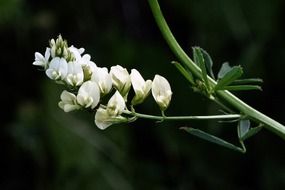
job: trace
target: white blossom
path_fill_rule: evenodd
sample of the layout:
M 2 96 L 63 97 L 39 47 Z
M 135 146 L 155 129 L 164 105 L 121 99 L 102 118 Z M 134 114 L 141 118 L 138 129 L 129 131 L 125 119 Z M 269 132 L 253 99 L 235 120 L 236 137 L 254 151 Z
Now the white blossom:
M 155 77 L 152 84 L 152 94 L 156 102 L 159 106 L 162 111 L 166 110 L 171 100 L 172 94 L 171 88 L 169 82 L 163 77 L 159 75 L 155 75 Z
M 70 51 L 73 55 L 76 61 L 76 62 L 80 64 L 83 70 L 84 75 L 84 79 L 85 81 L 90 80 L 93 73 L 97 68 L 96 64 L 92 61 L 91 60 L 91 56 L 88 54 L 84 54 L 83 56 L 84 50 L 85 52 L 84 48 L 79 48 L 79 49 L 73 46 L 70 46 L 69 49 Z
M 95 117 L 95 123 L 98 128 L 103 130 L 107 128 L 108 127 L 113 124 L 111 120 L 110 121 L 110 116 L 107 111 L 107 110 L 100 107 L 96 112 Z
M 84 48 L 79 48 L 79 49 L 75 47 L 73 45 L 69 47 L 68 49 L 73 55 L 74 57 L 77 61 L 82 58 L 81 54 L 83 54 L 85 50 Z
M 60 95 L 61 100 L 58 104 L 58 106 L 66 112 L 69 112 L 75 110 L 80 109 L 80 106 L 77 104 L 76 97 L 75 95 L 65 90 L 61 93 L 61 97 Z
M 33 65 L 44 67 L 45 70 L 48 66 L 50 55 L 50 48 L 46 48 L 45 54 L 44 57 L 41 53 L 37 52 L 35 54 L 35 62 L 34 60 Z
M 82 106 L 86 108 L 90 107 L 93 109 L 96 107 L 99 102 L 100 98 L 100 91 L 96 82 L 90 81 L 85 81 L 81 86 L 78 91 L 77 98 L 77 102 Z
M 104 67 L 104 68 L 97 67 L 97 69 L 93 72 L 91 80 L 96 82 L 98 84 L 100 91 L 102 95 L 105 95 L 109 93 L 112 87 L 112 80 L 111 76 L 108 72 L 108 69 Z
M 56 57 L 52 59 L 49 65 L 49 67 L 46 71 L 47 76 L 51 79 L 54 80 L 62 80 L 66 77 L 68 70 L 68 66 L 66 60 L 63 58 Z
M 110 72 L 112 78 L 112 82 L 114 86 L 122 95 L 125 99 L 127 99 L 126 98 L 131 86 L 131 81 L 130 76 L 127 70 L 119 65 L 115 66 L 112 66 Z
M 118 123 L 126 122 L 127 120 L 128 119 L 120 115 L 119 116 L 115 116 L 109 115 L 108 111 L 105 109 L 100 107 L 97 111 L 95 115 L 95 123 L 98 128 L 102 130 L 103 130 L 112 125 Z
M 122 116 L 121 115 L 126 106 L 123 98 L 119 92 L 117 90 L 116 93 L 112 96 L 108 102 L 107 107 L 108 108 L 102 108 L 100 107 L 97 111 L 95 115 L 95 124 L 96 124 L 98 128 L 103 129 L 101 130 L 105 129 L 111 125 L 117 123 L 126 122 L 127 120 L 128 119 Z
M 86 54 L 85 54 L 79 62 L 81 65 L 83 69 L 84 75 L 84 79 L 86 80 L 90 80 L 92 76 L 92 74 L 96 71 L 97 67 L 95 63 L 94 62 L 89 59 L 91 59 L 90 55 Z
M 109 115 L 113 115 L 116 116 L 122 114 L 122 113 L 126 106 L 124 99 L 120 93 L 117 90 L 113 96 L 112 96 L 108 102 L 107 106 L 107 110 L 109 114 Z
M 82 68 L 80 64 L 75 61 L 71 62 L 69 62 L 68 65 L 68 73 L 65 80 L 67 83 L 68 84 L 72 86 L 78 86 L 82 84 L 84 79 L 83 69 Z
M 130 74 L 131 80 L 132 85 L 135 92 L 135 95 L 133 99 L 132 100 L 132 104 L 134 105 L 142 103 L 144 100 L 148 95 L 150 91 L 152 85 L 152 81 L 150 80 L 145 81 L 141 75 L 136 69 L 132 69 Z
M 93 72 L 94 68 L 95 70 L 96 65 L 95 63 L 91 61 L 91 56 L 88 54 L 84 54 L 83 56 L 84 50 L 85 52 L 84 48 L 79 48 L 79 49 L 73 46 L 70 46 L 69 49 L 70 51 L 73 55 L 76 61 L 82 66 L 90 66 L 90 70 L 91 68 Z

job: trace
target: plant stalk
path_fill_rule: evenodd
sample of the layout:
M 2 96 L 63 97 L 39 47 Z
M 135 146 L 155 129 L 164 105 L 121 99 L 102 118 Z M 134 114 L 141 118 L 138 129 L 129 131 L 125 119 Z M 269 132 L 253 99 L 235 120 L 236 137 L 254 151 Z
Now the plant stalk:
M 161 121 L 164 120 L 212 120 L 229 119 L 237 119 L 242 117 L 242 115 L 238 114 L 217 115 L 201 116 L 160 116 L 145 114 L 134 112 L 128 111 L 124 111 L 125 114 L 128 114 L 138 118 L 150 119 L 155 120 Z
M 192 74 L 201 79 L 202 79 L 202 74 L 201 70 L 189 57 L 184 51 L 178 43 L 172 33 L 167 23 L 164 18 L 157 0 L 148 0 L 150 6 L 154 17 L 159 28 L 163 36 L 168 44 L 170 48 L 173 52 L 178 58 L 184 66 L 188 67 L 192 73 Z M 285 141 L 285 127 L 280 123 L 276 121 L 262 113 L 253 108 L 238 98 L 227 90 L 220 90 L 216 92 L 219 97 L 224 100 L 245 115 L 256 122 L 264 124 L 264 127 L 282 137 Z M 211 87 L 216 86 L 217 82 L 207 75 L 209 83 Z

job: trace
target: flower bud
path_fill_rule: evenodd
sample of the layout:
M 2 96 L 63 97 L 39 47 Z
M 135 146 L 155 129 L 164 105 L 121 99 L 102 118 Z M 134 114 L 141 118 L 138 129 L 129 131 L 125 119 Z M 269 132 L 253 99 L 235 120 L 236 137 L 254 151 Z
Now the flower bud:
M 126 101 L 127 97 L 127 96 L 131 86 L 131 81 L 130 76 L 127 70 L 119 65 L 111 67 L 110 73 L 112 78 L 112 82 L 114 86 L 121 94 L 125 99 Z
M 97 105 L 99 103 L 100 97 L 100 91 L 96 82 L 90 81 L 85 81 L 81 86 L 78 91 L 77 98 L 77 102 L 82 106 L 86 108 L 91 107 L 91 109 L 94 109 Z
M 63 40 L 62 36 L 60 34 L 56 40 L 52 39 L 50 41 L 51 54 L 52 58 L 58 57 L 66 59 L 67 62 L 72 61 L 75 59 L 73 53 L 69 50 L 68 45 L 66 40 Z
M 97 67 L 93 73 L 92 76 L 91 80 L 97 83 L 99 87 L 100 91 L 102 95 L 105 95 L 109 93 L 112 87 L 112 80 L 111 76 L 108 72 L 108 69 L 104 67 L 104 68 Z
M 169 105 L 170 101 L 171 101 L 172 93 L 170 85 L 168 81 L 163 77 L 159 75 L 155 75 L 155 77 L 152 84 L 152 94 L 156 102 L 159 106 L 162 111 L 166 110 Z
M 69 112 L 75 110 L 80 109 L 80 107 L 77 103 L 76 100 L 76 96 L 73 94 L 65 90 L 64 90 L 61 95 L 61 97 L 60 95 L 61 100 L 58 104 L 58 106 L 66 112 Z
M 152 81 L 150 80 L 145 81 L 141 75 L 136 69 L 132 69 L 130 74 L 131 80 L 132 85 L 135 92 L 135 95 L 133 99 L 132 100 L 132 105 L 136 105 L 142 103 L 144 100 L 148 95 L 150 91 L 152 85 Z
M 46 74 L 50 79 L 55 80 L 64 80 L 65 76 L 66 77 L 68 70 L 68 66 L 66 60 L 63 58 L 56 57 L 51 60 L 49 67 L 46 71 Z

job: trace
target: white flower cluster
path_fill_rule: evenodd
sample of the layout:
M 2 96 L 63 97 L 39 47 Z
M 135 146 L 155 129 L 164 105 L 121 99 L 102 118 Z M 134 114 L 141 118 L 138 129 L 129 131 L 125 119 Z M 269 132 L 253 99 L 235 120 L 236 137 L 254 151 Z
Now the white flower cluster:
M 167 80 L 163 77 L 159 75 L 155 75 L 153 81 L 149 80 L 145 81 L 141 75 L 136 69 L 132 69 L 130 75 L 127 70 L 119 65 L 111 67 L 110 72 L 105 68 L 98 67 L 95 63 L 91 61 L 91 56 L 88 54 L 83 54 L 85 49 L 81 48 L 79 49 L 73 46 L 68 47 L 67 43 L 60 35 L 56 40 L 52 39 L 50 42 L 50 47 L 47 47 L 44 56 L 36 51 L 35 56 L 35 60 L 32 64 L 43 68 L 47 76 L 58 83 L 63 84 L 69 88 L 69 91 L 65 90 L 62 93 L 60 97 L 61 101 L 58 103 L 59 107 L 66 112 L 86 108 L 96 111 L 95 116 L 95 123 L 99 129 L 105 129 L 109 126 L 116 123 L 127 122 L 129 118 L 123 114 L 127 109 L 128 94 L 132 86 L 135 93 L 130 106 L 134 106 L 143 102 L 149 94 L 151 89 L 155 102 L 156 101 L 162 111 L 166 110 L 170 102 L 172 94 L 171 88 Z M 106 105 L 101 104 L 104 96 L 113 92 L 112 88 L 115 91 Z

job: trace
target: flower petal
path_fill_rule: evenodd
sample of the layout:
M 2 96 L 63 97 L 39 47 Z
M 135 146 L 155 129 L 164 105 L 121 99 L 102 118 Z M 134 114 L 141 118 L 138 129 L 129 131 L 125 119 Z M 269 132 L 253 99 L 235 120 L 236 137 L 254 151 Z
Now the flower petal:
M 106 109 L 100 108 L 99 108 L 96 113 L 95 116 L 95 123 L 98 128 L 102 130 L 103 130 L 110 126 L 111 124 L 112 126 L 112 122 L 110 121 L 109 120 L 110 117 Z
M 68 66 L 66 60 L 63 58 L 56 57 L 51 60 L 49 67 L 46 71 L 47 76 L 51 79 L 54 80 L 62 80 L 66 77 L 68 70 Z
M 132 69 L 130 74 L 131 80 L 132 85 L 135 92 L 135 95 L 133 99 L 132 100 L 132 105 L 136 105 L 142 103 L 144 100 L 148 95 L 151 88 L 152 81 L 150 80 L 145 81 L 141 75 L 136 69 Z
M 61 97 L 61 101 L 58 104 L 58 106 L 66 112 L 69 112 L 80 108 L 81 107 L 77 104 L 76 100 L 76 96 L 73 94 L 65 90 L 61 93 L 60 99 Z
M 131 72 L 130 76 L 131 78 L 131 82 L 135 92 L 139 91 L 143 91 L 145 85 L 145 81 L 141 75 L 136 69 L 132 69 Z
M 155 75 L 155 77 L 152 84 L 152 94 L 155 100 L 159 106 L 162 111 L 166 110 L 169 105 L 170 101 L 171 101 L 172 93 L 170 85 L 168 81 L 163 77 L 159 75 Z
M 77 62 L 69 62 L 68 65 L 68 73 L 66 79 L 65 79 L 68 84 L 72 86 L 78 86 L 82 84 L 84 79 L 83 69 L 82 69 L 81 65 Z
M 120 91 L 116 91 L 114 95 L 112 96 L 108 102 L 107 106 L 107 110 L 110 116 L 111 115 L 116 116 L 121 114 L 125 108 L 126 106 L 124 99 L 120 93 L 118 92 Z
M 103 130 L 110 126 L 114 124 L 126 122 L 129 120 L 127 118 L 123 117 L 120 115 L 116 116 L 108 114 L 110 113 L 105 109 L 100 107 L 97 111 L 95 115 L 95 123 L 98 128 L 102 130 Z
M 131 81 L 130 76 L 127 70 L 119 65 L 111 67 L 110 73 L 111 75 L 113 84 L 116 89 L 121 93 L 125 99 L 130 89 L 131 85 Z
M 108 72 L 108 69 L 104 67 L 104 68 L 97 67 L 97 68 L 93 74 L 91 80 L 97 83 L 100 89 L 101 94 L 105 95 L 109 93 L 112 87 L 112 80 L 111 76 Z
M 100 91 L 98 86 L 96 82 L 92 81 L 85 81 L 81 86 L 78 91 L 77 100 L 79 104 L 87 108 L 87 107 L 91 107 L 93 109 L 98 105 L 100 98 Z

